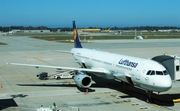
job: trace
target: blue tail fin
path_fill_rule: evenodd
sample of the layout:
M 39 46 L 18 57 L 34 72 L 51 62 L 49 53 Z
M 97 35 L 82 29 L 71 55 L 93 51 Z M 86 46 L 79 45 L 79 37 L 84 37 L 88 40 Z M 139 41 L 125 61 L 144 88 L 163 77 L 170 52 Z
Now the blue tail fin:
M 74 47 L 77 48 L 83 48 L 80 42 L 80 40 L 78 36 L 78 33 L 76 27 L 75 21 L 73 21 L 73 26 L 74 40 Z

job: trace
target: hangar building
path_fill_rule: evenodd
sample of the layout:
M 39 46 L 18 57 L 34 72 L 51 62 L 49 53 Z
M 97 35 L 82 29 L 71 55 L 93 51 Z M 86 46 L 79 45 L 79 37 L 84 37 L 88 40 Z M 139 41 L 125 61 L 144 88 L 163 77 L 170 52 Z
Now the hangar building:
M 23 30 L 15 29 L 11 31 L 14 33 L 43 33 L 41 32 L 46 33 L 50 32 L 50 30 Z

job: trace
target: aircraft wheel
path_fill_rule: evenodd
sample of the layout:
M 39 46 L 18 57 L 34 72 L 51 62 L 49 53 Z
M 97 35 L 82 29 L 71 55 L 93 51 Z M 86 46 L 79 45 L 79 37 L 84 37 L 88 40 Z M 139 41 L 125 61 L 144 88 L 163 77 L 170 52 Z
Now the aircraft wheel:
M 75 76 L 72 76 L 72 80 L 74 77 Z
M 58 80 L 62 78 L 58 77 L 57 77 Z
M 149 103 L 153 103 L 153 98 L 148 98 L 146 102 Z

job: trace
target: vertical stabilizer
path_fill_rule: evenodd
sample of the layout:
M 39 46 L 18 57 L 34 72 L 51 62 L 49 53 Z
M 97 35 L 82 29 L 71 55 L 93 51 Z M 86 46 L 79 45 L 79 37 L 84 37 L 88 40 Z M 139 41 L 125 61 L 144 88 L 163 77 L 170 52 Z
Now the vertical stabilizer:
M 74 47 L 77 48 L 82 48 L 82 46 L 80 42 L 80 41 L 76 27 L 75 21 L 73 21 L 73 27 L 74 41 Z

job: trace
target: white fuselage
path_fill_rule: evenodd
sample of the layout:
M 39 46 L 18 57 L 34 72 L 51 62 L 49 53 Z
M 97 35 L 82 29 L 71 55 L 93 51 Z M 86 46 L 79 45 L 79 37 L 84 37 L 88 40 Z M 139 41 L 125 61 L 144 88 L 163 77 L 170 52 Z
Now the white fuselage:
M 96 73 L 95 75 L 106 78 L 111 79 L 117 79 L 122 81 L 133 85 L 146 90 L 151 91 L 161 92 L 166 91 L 170 89 L 172 85 L 172 82 L 170 77 L 169 74 L 158 74 L 159 71 L 160 72 L 166 71 L 166 69 L 162 65 L 157 62 L 152 60 L 135 57 L 117 54 L 91 49 L 81 48 L 73 48 L 71 51 L 74 57 L 82 67 L 89 69 L 100 69 L 105 70 L 106 73 Z M 152 75 L 154 74 L 147 75 L 148 71 L 157 73 L 157 74 Z

